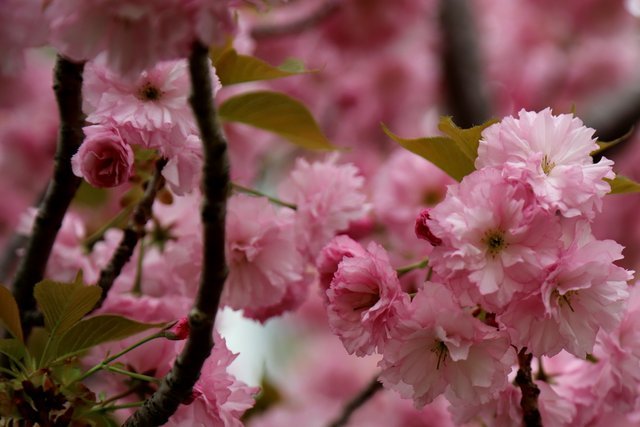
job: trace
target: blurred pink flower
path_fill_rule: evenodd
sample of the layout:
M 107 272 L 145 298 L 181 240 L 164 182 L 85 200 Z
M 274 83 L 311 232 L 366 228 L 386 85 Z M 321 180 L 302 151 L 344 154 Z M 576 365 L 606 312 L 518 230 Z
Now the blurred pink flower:
M 83 178 L 92 185 L 100 188 L 117 186 L 126 182 L 132 173 L 134 160 L 133 152 L 128 144 L 124 142 L 117 128 L 98 125 L 84 127 L 85 140 L 71 160 L 73 172 L 76 176 Z

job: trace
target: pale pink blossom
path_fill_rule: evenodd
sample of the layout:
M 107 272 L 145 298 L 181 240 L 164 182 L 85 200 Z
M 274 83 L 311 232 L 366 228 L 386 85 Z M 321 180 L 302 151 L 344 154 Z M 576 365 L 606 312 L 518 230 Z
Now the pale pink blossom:
M 228 349 L 225 340 L 215 331 L 214 336 L 214 346 L 210 356 L 204 363 L 200 377 L 194 386 L 194 400 L 186 405 L 181 405 L 171 417 L 166 425 L 185 427 L 189 426 L 206 427 L 239 427 L 244 426 L 240 419 L 246 410 L 254 406 L 254 396 L 260 390 L 256 387 L 249 387 L 226 371 L 237 356 Z
M 397 326 L 393 329 L 391 338 L 384 346 L 382 359 L 379 364 L 382 369 L 380 378 L 385 387 L 398 391 L 402 397 L 413 399 L 417 408 L 432 401 L 442 393 L 467 401 L 486 402 L 507 386 L 507 376 L 515 359 L 515 354 L 506 336 L 476 319 L 459 307 L 452 292 L 438 283 L 426 282 L 413 299 L 405 315 L 401 316 Z
M 598 148 L 593 135 L 595 131 L 584 126 L 581 120 L 569 114 L 555 115 L 548 108 L 540 112 L 520 111 L 518 118 L 507 117 L 483 131 L 475 164 L 477 168 L 492 167 L 502 168 L 505 177 L 525 182 L 531 186 L 539 202 L 545 208 L 553 211 L 558 210 L 566 217 L 585 216 L 592 219 L 596 211 L 600 210 L 602 197 L 610 191 L 610 186 L 603 178 L 611 179 L 615 176 L 612 169 L 613 162 L 605 158 L 594 164 L 590 154 Z
M 527 348 L 535 355 L 553 355 L 563 349 L 581 358 L 592 352 L 598 330 L 612 331 L 621 321 L 625 302 L 628 295 L 627 282 L 632 276 L 631 272 L 615 265 L 614 261 L 622 258 L 620 245 L 610 240 L 600 241 L 595 239 L 590 232 L 589 223 L 579 221 L 566 227 L 564 238 L 569 237 L 569 243 L 556 263 L 549 267 L 549 272 L 542 284 L 539 291 L 513 303 L 499 320 L 507 326 L 514 345 Z
M 508 181 L 503 178 L 499 170 L 489 168 L 476 171 L 465 177 L 458 186 L 451 186 L 444 201 L 428 212 L 432 219 L 425 221 L 432 235 L 443 241 L 430 254 L 430 266 L 459 294 L 468 294 L 471 300 L 493 310 L 505 306 L 517 292 L 524 292 L 536 287 L 544 277 L 546 268 L 556 260 L 559 249 L 560 226 L 558 218 L 540 208 L 527 185 Z
M 382 246 L 372 242 L 368 246 L 365 254 L 344 257 L 339 264 L 329 288 L 326 292 L 329 325 L 333 331 L 342 341 L 347 351 L 358 356 L 370 355 L 376 350 L 381 351 L 398 319 L 399 313 L 409 304 L 409 296 L 402 291 L 396 272 L 390 264 L 388 255 Z
M 222 303 L 236 309 L 248 307 L 265 307 L 278 303 L 285 295 L 288 285 L 301 279 L 305 263 L 296 248 L 293 224 L 291 216 L 282 211 L 277 211 L 266 198 L 258 198 L 245 195 L 235 195 L 229 199 L 227 207 L 226 238 L 225 252 L 229 268 L 229 273 L 222 296 Z
M 363 190 L 364 180 L 359 174 L 358 170 L 353 164 L 337 164 L 337 156 L 330 156 L 326 160 L 310 163 L 301 158 L 297 160 L 296 164 L 287 181 L 283 183 L 280 192 L 282 199 L 296 204 L 296 230 L 299 247 L 310 261 L 314 260 L 324 245 L 338 232 L 347 229 L 351 221 L 359 220 L 368 213 L 370 206 L 366 201 L 366 197 Z
M 198 136 L 194 135 L 189 135 L 185 140 L 177 140 L 163 151 L 163 155 L 169 158 L 169 160 L 163 169 L 162 174 L 165 179 L 167 184 L 174 194 L 179 195 L 183 195 L 192 191 L 198 187 L 202 173 L 203 159 L 202 146 L 202 142 Z
M 46 4 L 45 14 L 49 22 L 51 30 L 50 40 L 53 46 L 66 56 L 75 61 L 89 60 L 105 52 L 107 66 L 119 74 L 131 76 L 154 65 L 160 61 L 188 57 L 194 41 L 199 40 L 206 45 L 210 45 L 232 30 L 229 7 L 230 1 L 198 0 L 194 1 L 174 0 L 157 1 L 147 0 L 95 0 L 91 1 L 77 0 L 52 0 Z
M 42 11 L 42 5 L 40 0 L 3 0 L 0 4 L 0 55 L 2 59 L 0 66 L 0 75 L 16 75 L 24 69 L 24 49 L 44 45 L 46 41 L 48 30 Z
M 248 306 L 243 308 L 243 315 L 248 318 L 258 321 L 264 324 L 267 320 L 298 309 L 307 299 L 310 284 L 314 281 L 315 275 L 311 268 L 307 268 L 302 274 L 302 279 L 288 283 L 283 297 L 277 302 L 273 304 L 262 306 Z
M 99 125 L 84 127 L 85 138 L 77 153 L 73 155 L 71 161 L 73 172 L 76 176 L 81 177 L 95 187 L 113 187 L 118 186 L 126 182 L 133 172 L 134 155 L 129 145 L 124 141 L 116 128 Z
M 356 241 L 345 235 L 340 235 L 333 238 L 321 251 L 316 260 L 316 265 L 319 275 L 319 281 L 322 297 L 326 302 L 326 292 L 330 285 L 341 261 L 346 257 L 361 257 L 366 255 L 366 250 Z

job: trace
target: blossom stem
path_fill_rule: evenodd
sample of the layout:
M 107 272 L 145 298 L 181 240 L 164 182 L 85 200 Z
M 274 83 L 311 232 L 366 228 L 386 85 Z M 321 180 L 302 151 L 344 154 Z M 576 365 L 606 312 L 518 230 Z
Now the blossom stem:
M 130 216 L 132 212 L 136 205 L 128 205 L 122 209 L 122 210 L 106 223 L 99 229 L 83 241 L 83 247 L 88 251 L 90 251 L 96 243 L 102 240 L 107 230 L 121 223 Z
M 136 379 L 147 382 L 157 383 L 161 382 L 159 378 L 149 376 L 133 372 L 110 365 L 107 365 L 103 368 L 111 372 L 117 373 L 123 375 Z
M 190 396 L 194 385 L 200 374 L 203 364 L 210 354 L 213 347 L 212 332 L 221 294 L 228 274 L 228 270 L 225 258 L 225 229 L 226 203 L 231 187 L 229 177 L 229 166 L 226 140 L 221 129 L 212 95 L 213 91 L 211 80 L 208 48 L 196 41 L 189 59 L 189 68 L 192 85 L 190 101 L 200 131 L 204 155 L 202 191 L 203 195 L 201 214 L 203 230 L 203 257 L 201 278 L 196 298 L 188 317 L 190 329 L 189 336 L 181 353 L 177 358 L 171 370 L 163 379 L 158 389 L 125 423 L 125 427 L 158 425 L 165 424 L 181 403 Z
M 102 305 L 108 294 L 115 280 L 120 274 L 123 268 L 130 259 L 138 242 L 145 235 L 145 227 L 152 215 L 152 207 L 158 192 L 164 187 L 165 180 L 162 175 L 162 171 L 167 162 L 163 157 L 156 162 L 156 168 L 153 176 L 149 182 L 141 199 L 136 206 L 122 237 L 119 245 L 108 264 L 101 272 L 97 284 L 102 290 L 102 294 L 100 299 L 94 308 L 94 310 Z
M 519 367 L 515 381 L 521 391 L 522 395 L 520 403 L 523 414 L 523 425 L 526 427 L 542 427 L 541 416 L 538 407 L 538 398 L 540 391 L 536 384 L 533 382 L 531 363 L 533 357 L 531 353 L 526 353 L 526 347 L 520 350 L 518 354 L 518 359 Z
M 429 258 L 425 258 L 425 259 L 419 261 L 396 269 L 399 278 L 406 274 L 410 272 L 418 269 L 422 269 L 428 266 L 429 262 Z
M 234 190 L 244 193 L 266 198 L 272 203 L 295 210 L 298 208 L 295 204 L 289 203 L 273 197 L 269 196 L 258 190 L 252 189 L 241 185 L 236 183 L 231 183 Z
M 377 375 L 364 389 L 349 402 L 345 406 L 340 416 L 330 424 L 330 427 L 340 427 L 345 426 L 354 412 L 374 396 L 378 391 L 382 389 L 382 384 L 378 380 Z
M 94 410 L 91 411 L 93 412 L 102 412 L 113 411 L 121 409 L 135 408 L 143 406 L 145 402 L 143 401 L 136 401 L 138 402 L 133 402 L 117 405 L 108 406 L 104 407 L 100 407 Z
M 38 210 L 30 237 L 27 243 L 25 253 L 18 265 L 13 283 L 13 290 L 19 309 L 22 314 L 23 330 L 26 339 L 32 327 L 26 321 L 26 314 L 34 310 L 36 306 L 33 291 L 36 284 L 42 280 L 52 248 L 66 212 L 81 182 L 80 178 L 74 175 L 71 166 L 71 158 L 79 148 L 84 138 L 83 128 L 85 117 L 82 111 L 82 87 L 84 63 L 75 63 L 58 55 L 54 73 L 54 88 L 60 116 L 60 123 L 53 176 Z

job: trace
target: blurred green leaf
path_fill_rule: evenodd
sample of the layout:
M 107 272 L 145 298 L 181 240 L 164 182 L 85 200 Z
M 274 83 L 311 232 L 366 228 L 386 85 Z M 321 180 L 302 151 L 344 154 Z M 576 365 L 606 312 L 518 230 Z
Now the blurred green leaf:
M 243 123 L 258 128 L 272 132 L 303 148 L 319 150 L 330 150 L 337 149 L 326 138 L 310 113 L 301 102 L 281 93 L 266 91 L 259 91 L 238 95 L 228 99 L 220 105 L 219 110 L 220 117 L 226 121 Z
M 101 315 L 80 321 L 62 336 L 57 346 L 58 350 L 54 357 L 56 360 L 74 355 L 100 344 L 111 341 L 123 339 L 152 328 L 166 327 L 166 323 L 140 323 L 124 317 L 113 315 Z
M 10 359 L 19 364 L 21 364 L 21 360 L 26 356 L 27 352 L 26 348 L 22 341 L 14 338 L 8 338 L 6 339 L 0 339 L 0 353 L 6 356 Z
M 465 155 L 467 157 L 474 162 L 477 156 L 479 141 L 481 138 L 482 131 L 488 127 L 498 122 L 498 120 L 490 120 L 480 125 L 467 129 L 462 129 L 455 124 L 451 116 L 446 116 L 441 118 L 438 126 L 439 130 L 452 139 L 458 146 Z
M 290 60 L 279 67 L 275 67 L 257 58 L 250 56 L 238 54 L 233 48 L 229 48 L 218 54 L 214 62 L 216 73 L 220 81 L 223 86 L 253 81 L 268 80 L 291 76 L 307 72 L 300 61 Z
M 392 133 L 386 126 L 382 125 L 384 131 L 387 135 L 406 149 L 426 159 L 441 169 L 446 173 L 458 181 L 475 170 L 474 163 L 472 159 L 468 157 L 462 149 L 452 138 L 444 137 L 439 137 L 408 139 L 402 138 Z
M 34 296 L 45 318 L 45 328 L 53 335 L 61 335 L 76 324 L 86 314 L 92 309 L 101 296 L 102 291 L 100 287 L 96 286 L 87 286 L 77 283 L 64 283 L 44 280 L 37 284 L 34 290 Z
M 605 179 L 611 186 L 611 192 L 608 194 L 616 194 L 633 193 L 640 192 L 640 184 L 625 176 L 617 175 L 613 180 Z
M 41 327 L 36 327 L 32 329 L 32 330 L 28 338 L 27 347 L 34 361 L 41 360 L 45 350 L 46 346 L 49 341 L 49 335 L 45 328 Z
M 0 321 L 13 336 L 22 342 L 23 340 L 23 335 L 18 306 L 10 290 L 0 284 Z
M 108 200 L 109 196 L 108 190 L 101 188 L 97 188 L 92 186 L 88 183 L 86 181 L 82 180 L 79 188 L 73 200 L 74 203 L 79 205 L 91 207 L 97 207 L 102 205 Z

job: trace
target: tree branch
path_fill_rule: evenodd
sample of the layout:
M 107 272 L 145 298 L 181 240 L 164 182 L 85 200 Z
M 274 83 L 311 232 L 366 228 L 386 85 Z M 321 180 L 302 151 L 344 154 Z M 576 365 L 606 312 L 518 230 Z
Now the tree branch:
M 158 192 L 164 187 L 165 180 L 162 175 L 162 171 L 168 160 L 161 157 L 156 163 L 155 173 L 149 182 L 141 199 L 138 203 L 131 217 L 120 242 L 109 263 L 101 272 L 97 284 L 102 290 L 101 298 L 93 309 L 99 308 L 107 297 L 110 290 L 115 280 L 120 274 L 123 268 L 130 259 L 140 238 L 145 235 L 145 227 L 152 215 L 152 207 Z
M 261 26 L 257 26 L 251 30 L 251 37 L 257 40 L 267 38 L 284 36 L 301 33 L 306 30 L 314 27 L 339 9 L 340 5 L 340 0 L 326 0 L 324 3 L 308 15 L 287 23 L 281 24 L 266 24 Z
M 226 141 L 222 133 L 213 101 L 208 49 L 200 43 L 195 43 L 189 61 L 192 86 L 190 101 L 200 130 L 204 151 L 202 222 L 204 238 L 203 270 L 194 306 L 189 314 L 190 333 L 182 353 L 177 358 L 171 370 L 164 378 L 157 392 L 152 395 L 139 410 L 126 421 L 125 426 L 144 426 L 164 424 L 183 401 L 189 397 L 195 383 L 199 377 L 202 366 L 213 348 L 212 334 L 214 321 L 223 287 L 228 273 L 225 257 L 225 221 L 227 197 L 230 191 L 229 168 Z
M 519 369 L 515 380 L 521 391 L 522 395 L 520 403 L 523 414 L 523 423 L 525 427 L 542 427 L 541 416 L 538 407 L 538 398 L 540 391 L 536 384 L 533 382 L 531 365 L 532 353 L 526 353 L 526 347 L 520 350 L 518 357 Z
M 66 212 L 82 180 L 73 174 L 71 167 L 71 158 L 77 151 L 84 138 L 83 128 L 85 116 L 82 112 L 82 75 L 85 63 L 74 63 L 58 55 L 54 73 L 54 88 L 60 115 L 60 124 L 53 177 L 38 211 L 25 253 L 18 266 L 13 283 L 13 291 L 21 313 L 26 313 L 34 309 L 36 304 L 33 295 L 34 286 L 42 280 L 52 248 Z M 25 324 L 25 335 L 29 335 L 30 327 Z
M 375 395 L 378 391 L 382 389 L 382 384 L 378 380 L 377 375 L 364 389 L 349 402 L 345 406 L 342 413 L 339 418 L 338 418 L 330 424 L 330 427 L 341 427 L 346 425 L 353 413 Z
M 447 95 L 447 103 L 456 124 L 464 128 L 470 127 L 483 123 L 489 119 L 492 111 L 484 82 L 479 49 L 471 8 L 467 0 L 440 0 L 440 20 L 443 46 L 442 50 L 445 86 Z

